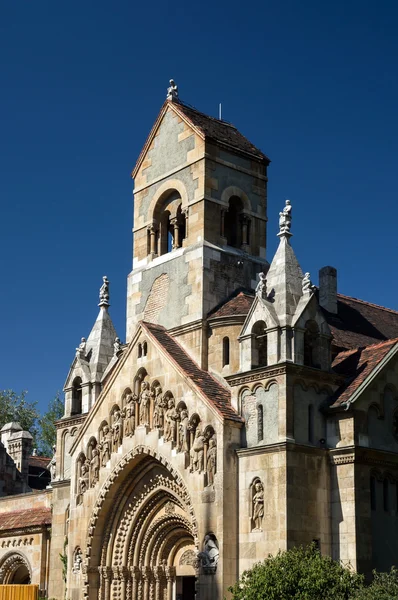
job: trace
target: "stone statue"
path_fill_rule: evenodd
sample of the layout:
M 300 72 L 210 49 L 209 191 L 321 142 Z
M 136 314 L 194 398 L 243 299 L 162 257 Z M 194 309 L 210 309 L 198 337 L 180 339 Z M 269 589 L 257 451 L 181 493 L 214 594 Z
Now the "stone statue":
M 115 410 L 113 417 L 112 434 L 112 451 L 117 452 L 120 445 L 121 445 L 123 437 L 123 431 L 121 414 L 119 410 Z
M 265 298 L 266 294 L 266 277 L 265 273 L 261 272 L 258 274 L 259 280 L 255 292 L 257 296 L 261 298 Z
M 82 563 L 82 552 L 80 548 L 78 548 L 75 553 L 74 561 L 73 566 L 72 572 L 75 574 L 79 573 L 81 569 Z
M 104 468 L 111 457 L 111 442 L 112 434 L 108 425 L 105 425 L 103 429 L 101 443 L 99 444 L 99 448 L 101 452 L 101 464 Z
M 164 438 L 165 441 L 170 441 L 174 442 L 176 435 L 176 422 L 178 418 L 178 414 L 175 408 L 175 403 L 173 398 L 168 399 L 168 407 L 165 413 Z
M 99 480 L 100 458 L 99 450 L 97 448 L 93 448 L 92 453 L 92 457 L 90 463 L 90 487 L 94 487 Z
M 114 349 L 114 356 L 117 356 L 118 354 L 122 349 L 122 344 L 119 337 L 116 337 L 113 345 Z
M 109 306 L 109 281 L 107 277 L 108 276 L 103 276 L 103 283 L 100 289 L 99 296 L 99 306 Z
M 143 381 L 141 385 L 141 390 L 138 401 L 140 406 L 139 415 L 140 421 L 140 425 L 144 425 L 149 426 L 149 419 L 150 401 L 151 395 L 149 390 L 149 386 L 147 382 Z
M 216 570 L 219 558 L 219 550 L 217 540 L 213 534 L 206 534 L 204 542 L 204 548 L 202 552 L 198 553 L 198 557 L 199 561 L 205 572 L 210 573 L 214 573 Z
M 164 425 L 164 411 L 166 404 L 162 396 L 162 389 L 160 386 L 156 386 L 154 391 L 152 393 L 154 400 L 153 427 L 159 429 L 163 429 Z
M 306 272 L 303 278 L 302 283 L 302 292 L 305 293 L 310 293 L 314 292 L 315 288 L 311 281 L 309 272 Z
M 86 461 L 81 465 L 80 470 L 80 475 L 78 481 L 78 492 L 80 496 L 84 496 L 82 495 L 87 491 L 89 484 L 89 467 Z
M 208 485 L 214 485 L 214 478 L 216 471 L 217 449 L 216 440 L 212 437 L 209 442 L 209 446 L 207 454 L 207 462 L 206 467 L 208 479 Z
M 188 425 L 189 421 L 188 410 L 186 409 L 182 409 L 180 414 L 179 435 L 179 445 L 178 452 L 189 452 L 189 430 Z
M 289 199 L 285 201 L 285 206 L 282 212 L 279 213 L 279 225 L 281 234 L 290 232 L 292 217 L 292 207 Z
M 173 79 L 170 79 L 169 84 L 169 86 L 167 90 L 167 100 L 178 100 L 178 87 L 175 83 Z
M 86 352 L 86 338 L 84 337 L 82 337 L 79 345 L 77 349 L 76 347 L 76 356 L 79 357 L 84 357 Z
M 262 531 L 262 522 L 264 515 L 264 492 L 262 483 L 258 480 L 254 485 L 254 491 L 252 501 L 252 511 L 251 520 L 252 518 L 253 531 Z
M 126 396 L 126 405 L 123 410 L 122 415 L 124 419 L 124 433 L 125 437 L 130 437 L 134 434 L 135 426 L 135 409 L 136 407 L 134 398 L 131 393 Z
M 48 466 L 48 468 L 50 472 L 51 478 L 51 482 L 55 481 L 56 477 L 56 447 L 54 444 L 53 449 L 53 456 Z
M 191 459 L 191 471 L 197 471 L 202 472 L 204 468 L 204 450 L 205 438 L 200 429 L 197 427 L 194 440 L 190 453 Z

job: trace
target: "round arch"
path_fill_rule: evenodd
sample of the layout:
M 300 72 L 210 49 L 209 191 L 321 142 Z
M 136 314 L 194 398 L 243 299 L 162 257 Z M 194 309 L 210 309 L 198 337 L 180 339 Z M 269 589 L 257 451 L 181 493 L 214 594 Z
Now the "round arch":
M 167 179 L 158 189 L 154 195 L 151 201 L 148 211 L 149 221 L 151 221 L 155 212 L 156 207 L 159 201 L 163 200 L 163 197 L 173 191 L 178 192 L 181 198 L 181 202 L 182 208 L 186 208 L 188 205 L 188 194 L 185 186 L 180 180 L 176 179 Z
M 31 583 L 32 572 L 30 564 L 27 558 L 22 553 L 15 551 L 5 554 L 0 564 L 0 584 L 27 584 Z
M 222 191 L 221 197 L 221 201 L 227 206 L 230 198 L 235 196 L 241 199 L 243 206 L 245 212 L 251 212 L 252 210 L 251 204 L 250 200 L 243 190 L 235 186 L 229 186 Z

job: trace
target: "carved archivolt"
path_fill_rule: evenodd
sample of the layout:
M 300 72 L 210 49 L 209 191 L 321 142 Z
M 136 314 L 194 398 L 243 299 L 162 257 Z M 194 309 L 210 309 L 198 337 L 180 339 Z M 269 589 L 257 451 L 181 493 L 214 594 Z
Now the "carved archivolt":
M 29 573 L 29 576 L 31 580 L 32 572 L 31 567 L 28 560 L 22 553 L 14 551 L 6 554 L 3 558 L 0 564 L 0 584 L 5 584 L 12 583 L 12 578 L 17 569 L 22 565 L 26 567 Z

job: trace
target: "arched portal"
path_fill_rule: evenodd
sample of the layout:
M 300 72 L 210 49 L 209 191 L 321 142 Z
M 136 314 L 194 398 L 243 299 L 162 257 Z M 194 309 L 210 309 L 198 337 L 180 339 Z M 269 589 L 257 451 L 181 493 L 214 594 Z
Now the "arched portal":
M 87 553 L 87 577 L 85 583 L 85 595 L 94 600 L 172 600 L 179 593 L 182 600 L 190 600 L 194 586 L 196 573 L 196 557 L 198 546 L 197 528 L 188 492 L 180 476 L 164 458 L 158 456 L 148 448 L 141 446 L 133 450 L 121 460 L 101 491 L 90 522 Z
M 26 557 L 21 552 L 10 552 L 4 556 L 0 564 L 0 584 L 31 584 L 31 567 Z

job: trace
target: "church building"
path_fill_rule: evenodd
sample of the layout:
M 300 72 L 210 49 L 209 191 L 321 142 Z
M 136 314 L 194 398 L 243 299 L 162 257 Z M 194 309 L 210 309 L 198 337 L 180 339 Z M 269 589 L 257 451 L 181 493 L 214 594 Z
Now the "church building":
M 369 576 L 372 569 L 387 570 L 397 559 L 398 541 L 398 312 L 339 294 L 336 269 L 327 265 L 319 272 L 319 287 L 315 287 L 295 256 L 293 237 L 306 234 L 294 229 L 294 201 L 279 206 L 279 231 L 267 231 L 267 187 L 270 159 L 231 124 L 204 114 L 179 100 L 177 86 L 171 81 L 166 99 L 134 167 L 134 212 L 132 269 L 127 279 L 126 333 L 116 332 L 111 317 L 111 284 L 105 275 L 99 292 L 98 315 L 90 333 L 79 343 L 65 382 L 65 416 L 57 423 L 57 450 L 50 466 L 52 480 L 47 488 L 34 490 L 27 484 L 2 486 L 1 481 L 10 471 L 11 443 L 6 435 L 0 448 L 0 584 L 16 582 L 17 574 L 40 586 L 42 595 L 59 600 L 222 600 L 242 572 L 268 556 L 296 545 L 315 542 L 322 553 L 343 561 Z M 267 255 L 267 233 L 280 239 L 275 256 Z

